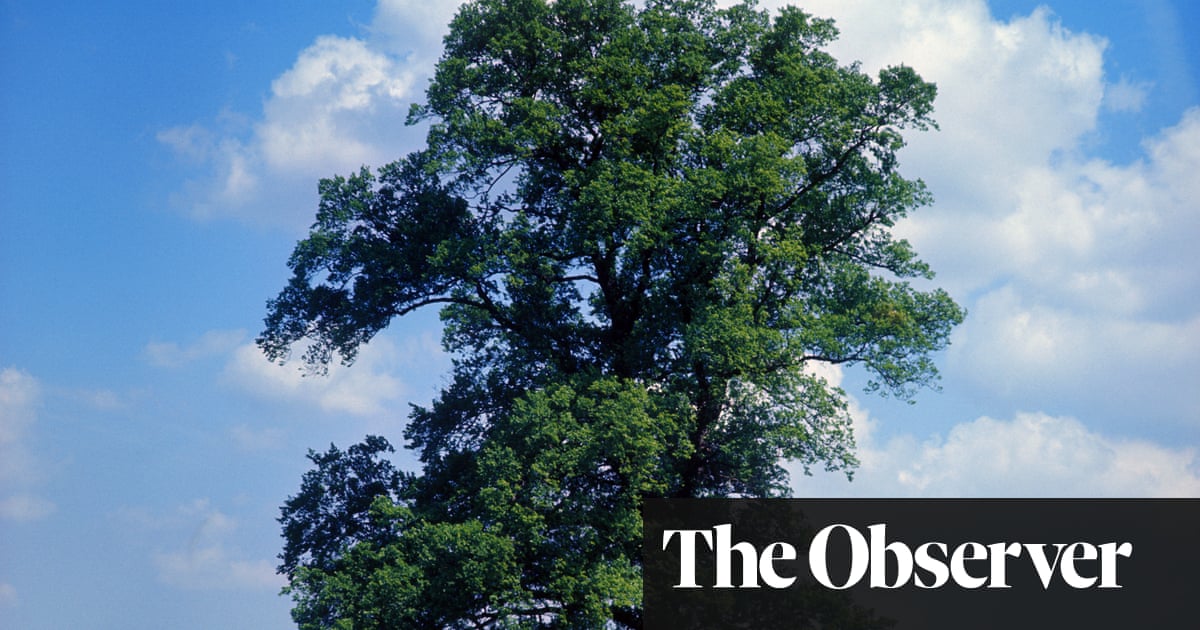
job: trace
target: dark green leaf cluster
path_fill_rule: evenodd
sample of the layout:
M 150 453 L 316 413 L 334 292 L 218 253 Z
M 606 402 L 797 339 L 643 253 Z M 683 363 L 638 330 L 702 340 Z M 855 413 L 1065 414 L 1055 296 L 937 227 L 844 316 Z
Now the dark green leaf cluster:
M 285 562 L 304 627 L 432 627 L 591 627 L 639 624 L 639 503 L 646 496 L 776 496 L 787 492 L 786 460 L 850 471 L 856 463 L 845 395 L 811 368 L 820 364 L 858 364 L 875 376 L 873 387 L 904 396 L 937 378 L 930 355 L 942 348 L 964 312 L 941 290 L 919 291 L 908 280 L 933 276 L 908 245 L 889 233 L 896 220 L 930 200 L 922 182 L 902 177 L 896 158 L 904 130 L 930 128 L 935 88 L 906 67 L 887 68 L 874 78 L 837 62 L 822 49 L 837 35 L 832 23 L 789 8 L 774 16 L 746 4 L 718 11 L 710 0 L 650 0 L 640 9 L 616 0 L 476 0 L 461 7 L 426 99 L 410 116 L 431 123 L 426 148 L 380 169 L 322 181 L 318 219 L 289 262 L 295 276 L 270 307 L 260 346 L 277 360 L 304 339 L 306 364 L 320 369 L 336 358 L 346 361 L 394 318 L 431 304 L 441 306 L 445 345 L 455 358 L 452 380 L 430 407 L 414 409 L 404 436 L 423 461 L 423 473 L 387 490 L 374 511 L 354 505 L 359 530 L 328 534 L 327 547 L 314 547 L 289 534 Z M 285 506 L 285 517 L 304 530 L 308 513 L 295 511 L 308 490 Z M 442 565 L 475 568 L 438 574 Z
M 394 450 L 384 437 L 368 436 L 363 443 L 355 445 L 343 452 L 332 445 L 327 453 L 319 454 L 310 450 L 308 457 L 317 467 L 304 475 L 300 494 L 290 498 L 281 511 L 285 548 L 278 572 L 293 578 L 302 567 L 332 569 L 345 549 L 359 542 L 369 541 L 380 542 L 389 540 L 390 532 L 376 524 L 368 513 L 378 497 L 397 498 L 406 478 L 383 457 Z

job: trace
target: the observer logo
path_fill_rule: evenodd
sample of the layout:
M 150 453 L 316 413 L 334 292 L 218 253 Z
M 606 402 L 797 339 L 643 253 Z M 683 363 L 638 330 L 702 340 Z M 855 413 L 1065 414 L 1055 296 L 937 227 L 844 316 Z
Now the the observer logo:
M 1200 592 L 1200 499 L 1123 499 L 772 500 L 648 499 L 643 507 L 643 628 L 652 630 L 753 628 L 759 630 L 811 628 L 847 630 L 1057 630 L 1062 629 L 1194 628 L 1196 594 Z
M 841 590 L 857 586 L 866 577 L 870 588 L 895 589 L 911 585 L 924 589 L 938 589 L 952 585 L 962 589 L 1012 589 L 1007 579 L 1010 563 L 1030 563 L 1043 589 L 1049 589 L 1056 577 L 1071 589 L 1121 589 L 1118 573 L 1119 560 L 1133 556 L 1132 542 L 1104 542 L 1099 544 L 1083 541 L 1050 543 L 1036 542 L 964 542 L 953 546 L 937 541 L 925 542 L 913 547 L 901 541 L 887 541 L 887 524 L 868 525 L 866 534 L 851 525 L 835 523 L 818 530 L 807 549 L 807 566 L 813 579 L 825 588 Z M 798 559 L 798 546 L 786 541 L 775 541 L 759 547 L 748 541 L 733 542 L 733 525 L 727 522 L 708 529 L 667 529 L 662 532 L 662 550 L 678 549 L 679 578 L 672 588 L 762 588 L 786 589 L 795 584 L 799 576 L 783 574 L 777 564 Z M 715 568 L 713 583 L 700 585 L 697 576 L 697 557 L 709 553 Z M 838 581 L 831 576 L 829 552 L 834 545 L 845 545 L 839 557 L 848 557 L 848 565 L 839 572 L 846 576 Z M 735 563 L 741 568 L 739 581 L 735 585 L 733 575 Z

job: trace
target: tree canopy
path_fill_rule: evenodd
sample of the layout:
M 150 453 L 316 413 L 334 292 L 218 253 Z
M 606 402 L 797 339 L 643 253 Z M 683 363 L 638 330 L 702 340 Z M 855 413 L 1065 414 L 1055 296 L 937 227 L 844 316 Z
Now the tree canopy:
M 642 8 L 617 0 L 474 0 L 455 16 L 424 105 L 414 107 L 409 121 L 429 123 L 426 147 L 380 168 L 322 180 L 316 222 L 288 261 L 295 275 L 269 307 L 260 345 L 272 359 L 284 360 L 300 341 L 311 369 L 354 359 L 357 350 L 396 318 L 426 306 L 439 306 L 453 377 L 429 407 L 414 407 L 403 435 L 423 463 L 420 475 L 401 475 L 381 462 L 390 445 L 376 437 L 346 453 L 310 454 L 318 468 L 284 508 L 285 565 L 301 628 L 640 626 L 640 503 L 645 497 L 778 496 L 787 494 L 786 460 L 851 472 L 856 462 L 845 393 L 811 369 L 818 364 L 862 365 L 873 377 L 871 388 L 906 397 L 937 379 L 932 357 L 964 314 L 943 290 L 918 290 L 910 282 L 933 274 L 889 228 L 930 198 L 924 186 L 897 170 L 903 131 L 929 129 L 936 88 L 902 65 L 872 76 L 832 58 L 823 48 L 837 35 L 833 24 L 789 7 L 773 15 L 748 3 L 720 10 L 709 0 L 649 0 Z

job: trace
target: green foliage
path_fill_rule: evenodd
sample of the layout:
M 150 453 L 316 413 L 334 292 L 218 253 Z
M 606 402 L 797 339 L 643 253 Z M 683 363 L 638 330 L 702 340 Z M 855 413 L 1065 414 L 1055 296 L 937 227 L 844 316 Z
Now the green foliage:
M 906 397 L 937 379 L 930 355 L 942 348 L 964 312 L 941 290 L 918 291 L 908 281 L 933 274 L 890 229 L 904 214 L 930 200 L 922 182 L 900 176 L 896 156 L 905 129 L 929 129 L 935 88 L 906 67 L 887 68 L 875 78 L 837 62 L 821 49 L 837 35 L 832 23 L 788 8 L 774 17 L 747 4 L 719 11 L 707 0 L 651 0 L 641 10 L 616 0 L 477 0 L 464 5 L 454 20 L 426 102 L 410 115 L 431 125 L 426 148 L 380 169 L 321 181 L 318 218 L 289 261 L 295 276 L 270 306 L 260 345 L 274 359 L 285 359 L 294 343 L 307 338 L 306 364 L 319 371 L 336 357 L 345 361 L 396 317 L 431 304 L 441 306 L 445 345 L 455 358 L 453 379 L 429 408 L 415 408 L 404 435 L 425 466 L 420 476 L 403 477 L 383 465 L 384 441 L 342 454 L 332 450 L 284 508 L 285 564 L 301 627 L 636 627 L 640 624 L 639 505 L 648 496 L 778 496 L 788 492 L 784 459 L 850 472 L 856 463 L 845 395 L 810 368 L 818 364 L 862 364 L 874 377 L 872 388 Z M 340 491 L 346 512 L 333 516 L 322 501 Z M 376 483 L 333 490 L 374 470 Z M 386 497 L 367 510 L 363 498 Z
M 484 530 L 478 520 L 461 523 L 432 523 L 414 518 L 410 510 L 396 506 L 382 496 L 369 513 L 375 524 L 391 528 L 393 536 L 386 543 L 362 542 L 348 548 L 335 566 L 324 569 L 313 566 L 299 568 L 287 590 L 298 595 L 293 617 L 301 629 L 336 628 L 364 629 L 477 627 L 508 613 L 504 603 L 520 593 L 512 541 Z
M 327 453 L 319 454 L 310 450 L 308 458 L 318 467 L 304 474 L 300 494 L 290 498 L 283 508 L 279 521 L 283 527 L 285 548 L 278 571 L 292 578 L 301 567 L 331 568 L 344 549 L 358 542 L 387 540 L 391 532 L 376 525 L 368 512 L 379 496 L 397 497 L 406 478 L 381 456 L 394 450 L 383 437 L 369 436 L 363 442 L 343 452 L 332 445 Z

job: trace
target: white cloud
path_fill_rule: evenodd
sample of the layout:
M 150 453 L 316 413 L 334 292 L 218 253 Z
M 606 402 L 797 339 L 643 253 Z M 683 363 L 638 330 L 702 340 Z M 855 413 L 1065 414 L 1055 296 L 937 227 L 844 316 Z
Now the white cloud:
M 35 416 L 35 409 L 39 402 L 41 388 L 37 380 L 23 371 L 10 367 L 0 371 L 0 448 L 10 447 L 21 442 Z
M 264 106 L 264 118 L 256 131 L 256 140 L 268 170 L 304 174 L 314 177 L 327 176 L 331 166 L 344 170 L 395 159 L 395 147 L 380 146 L 374 132 L 383 121 L 373 115 L 382 113 L 395 120 L 402 120 L 415 75 L 389 56 L 371 49 L 366 42 L 357 39 L 323 36 L 301 53 L 293 67 L 272 82 L 271 96 Z
M 1193 313 L 1200 302 L 1192 289 L 1200 288 L 1200 259 L 1191 243 L 1200 232 L 1200 208 L 1196 201 L 1200 186 L 1190 174 L 1200 169 L 1200 109 L 1192 109 L 1181 122 L 1145 144 L 1148 160 L 1117 166 L 1102 160 L 1070 161 L 1058 165 L 1028 169 L 1015 181 L 1017 190 L 1012 204 L 996 208 L 990 220 L 978 226 L 982 232 L 958 235 L 985 252 L 991 250 L 992 277 L 1011 274 L 1041 299 L 1079 310 L 1136 314 L 1174 309 L 1182 303 Z M 949 218 L 942 213 L 931 213 L 932 221 L 942 223 L 941 231 L 951 230 Z M 985 237 L 993 246 L 983 247 Z
M 156 134 L 156 139 L 173 150 L 177 156 L 196 162 L 203 162 L 211 157 L 215 140 L 211 131 L 199 125 L 194 125 L 173 127 L 161 131 Z
M 51 514 L 56 506 L 49 500 L 30 494 L 30 487 L 36 484 L 41 478 L 38 462 L 29 450 L 28 443 L 30 430 L 35 423 L 42 396 L 40 384 L 37 379 L 21 370 L 9 367 L 0 371 L 0 488 L 5 494 L 0 496 L 0 520 L 26 522 L 38 520 Z
M 149 530 L 162 530 L 186 535 L 187 544 L 181 548 L 153 553 L 152 561 L 162 582 L 177 587 L 190 590 L 266 589 L 276 590 L 284 585 L 284 580 L 276 574 L 272 562 L 268 560 L 249 560 L 242 558 L 229 541 L 238 528 L 237 521 L 211 505 L 208 499 L 197 499 L 166 514 L 154 514 L 145 510 L 124 510 L 118 516 L 132 525 Z
M 252 393 L 272 398 L 315 405 L 327 412 L 366 416 L 382 414 L 409 392 L 406 385 L 397 374 L 407 364 L 426 364 L 431 361 L 441 362 L 444 355 L 430 334 L 406 341 L 404 346 L 397 345 L 390 337 L 380 336 L 361 349 L 355 363 L 349 367 L 338 364 L 331 365 L 327 375 L 310 375 L 294 363 L 281 365 L 270 362 L 256 345 L 246 344 L 236 350 L 225 371 L 226 379 L 234 385 Z M 302 344 L 296 348 L 297 354 L 304 352 Z
M 1193 243 L 1200 234 L 1200 187 L 1194 175 L 1200 168 L 1200 110 L 1190 110 L 1179 124 L 1146 143 L 1147 159 L 1124 166 L 1092 159 L 1029 170 L 1018 181 L 1018 197 L 1010 208 L 997 208 L 992 218 L 956 223 L 950 215 L 936 211 L 909 224 L 921 226 L 912 240 L 948 256 L 942 267 L 975 293 L 971 314 L 949 356 L 950 363 L 982 389 L 1022 398 L 1023 404 L 1045 404 L 1049 397 L 1079 405 L 1100 402 L 1123 416 L 1147 415 L 1194 428 L 1200 423 L 1200 396 L 1190 384 L 1200 372 L 1200 252 Z M 988 264 L 971 264 L 969 250 Z M 972 277 L 961 273 L 955 262 L 972 269 Z
M 403 125 L 410 103 L 424 99 L 421 87 L 440 53 L 440 38 L 457 3 L 381 1 L 372 24 L 364 29 L 368 38 L 322 35 L 298 54 L 292 66 L 275 79 L 261 110 L 250 119 L 224 111 L 214 125 L 186 124 L 159 131 L 158 140 L 186 162 L 197 166 L 202 171 L 177 193 L 175 201 L 197 218 L 233 217 L 297 229 L 308 225 L 313 212 L 317 179 L 358 170 L 362 165 L 381 166 L 416 148 L 421 133 Z
M 143 356 L 152 366 L 172 368 L 178 367 L 199 359 L 223 355 L 231 351 L 239 345 L 246 336 L 245 330 L 215 330 L 206 332 L 193 342 L 183 345 L 173 342 L 149 342 L 143 350 Z
M 898 473 L 897 480 L 901 485 L 922 496 L 1107 496 L 1200 497 L 1200 458 L 1194 448 L 1173 449 L 1142 440 L 1117 439 L 1091 431 L 1077 420 L 1067 417 L 1055 417 L 1040 413 L 1021 413 L 1007 421 L 984 417 L 954 427 L 943 441 L 935 439 L 926 442 Z
M 442 51 L 442 39 L 448 31 L 448 25 L 462 2 L 451 0 L 431 2 L 423 0 L 379 0 L 371 29 L 372 33 L 385 42 L 397 53 L 410 58 L 417 67 L 426 68 L 431 67 Z
M 1113 437 L 1089 429 L 1077 419 L 1037 413 L 1017 413 L 1010 421 L 984 417 L 954 425 L 944 436 L 936 434 L 923 437 L 903 433 L 884 439 L 879 437 L 880 425 L 853 398 L 851 408 L 861 465 L 851 483 L 839 474 L 821 473 L 808 478 L 794 468 L 792 488 L 797 496 L 931 497 L 1200 497 L 1200 451 L 1194 447 L 1172 448 L 1144 440 Z M 840 381 L 840 371 L 834 371 L 833 383 Z
M 1104 97 L 1104 105 L 1106 109 L 1116 112 L 1139 112 L 1145 106 L 1149 93 L 1153 86 L 1152 82 L 1142 81 L 1135 82 L 1123 75 L 1118 82 L 1107 85 Z
M 1200 314 L 1180 322 L 1149 321 L 1070 310 L 1029 302 L 1008 287 L 987 293 L 973 305 L 972 317 L 966 322 L 948 356 L 948 368 L 961 372 L 981 389 L 1019 398 L 1029 403 L 1058 401 L 1080 406 L 1088 402 L 1106 405 L 1132 422 L 1147 416 L 1195 428 L 1200 417 L 1193 384 L 1200 371 Z
M 1147 441 L 1114 439 L 1089 430 L 1076 419 L 1036 413 L 1019 413 L 1010 421 L 984 417 L 955 426 L 944 439 L 934 435 L 914 449 L 911 441 L 897 440 L 871 455 L 895 466 L 888 473 L 896 491 L 913 496 L 1064 496 L 1117 497 L 1121 496 L 1178 497 L 1200 496 L 1200 460 L 1195 449 L 1171 449 Z
M 162 581 L 170 585 L 190 590 L 213 590 L 248 589 L 277 590 L 285 585 L 285 580 L 276 574 L 274 566 L 269 560 L 247 561 L 233 558 L 225 548 L 219 545 L 213 545 L 154 555 L 154 561 Z

